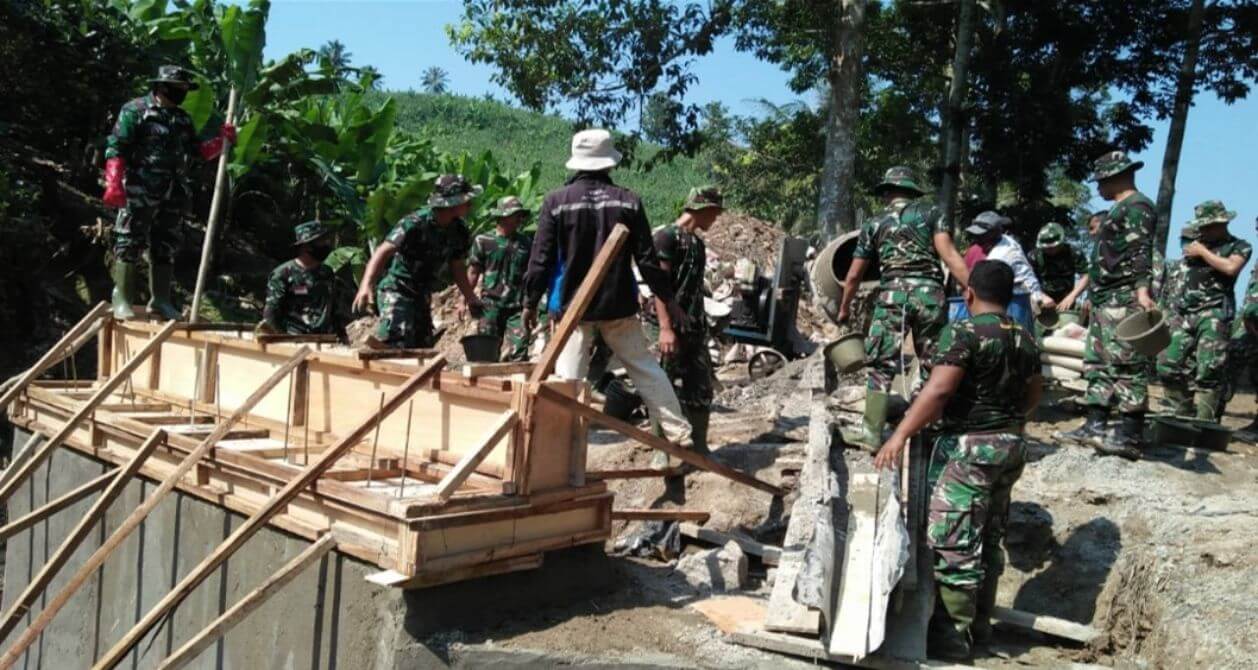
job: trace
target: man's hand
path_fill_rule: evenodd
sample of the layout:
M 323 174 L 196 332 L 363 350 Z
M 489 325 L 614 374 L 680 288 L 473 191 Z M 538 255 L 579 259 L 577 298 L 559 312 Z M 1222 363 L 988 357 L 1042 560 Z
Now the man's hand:
M 1063 298 L 1062 302 L 1057 305 L 1058 311 L 1068 311 L 1072 309 L 1074 305 L 1075 299 L 1075 295 L 1068 295 Z
M 849 303 L 844 302 L 840 307 L 836 320 L 838 324 L 844 324 L 850 317 Z
M 376 312 L 374 291 L 365 284 L 361 286 L 356 294 L 352 304 L 352 311 L 356 313 L 370 313 L 374 314 Z
M 882 446 L 876 455 L 874 461 L 875 467 L 892 469 L 900 467 L 901 461 L 901 456 L 907 441 L 893 434 Z
M 531 333 L 537 325 L 537 317 L 536 310 L 532 308 L 524 308 L 521 313 L 522 324 L 523 328 L 526 333 Z
M 671 328 L 661 328 L 659 334 L 659 349 L 662 356 L 669 359 L 677 353 L 677 337 L 675 331 Z
M 1141 287 L 1136 290 L 1137 302 L 1141 308 L 1147 311 L 1155 310 L 1157 306 L 1155 302 L 1152 298 L 1147 287 Z
M 1040 305 L 1042 309 L 1049 310 L 1053 310 L 1057 308 L 1057 303 L 1050 297 L 1045 295 L 1040 298 Z
M 1183 253 L 1186 258 L 1199 258 L 1203 256 L 1207 250 L 1205 246 L 1198 241 L 1193 241 L 1183 249 Z

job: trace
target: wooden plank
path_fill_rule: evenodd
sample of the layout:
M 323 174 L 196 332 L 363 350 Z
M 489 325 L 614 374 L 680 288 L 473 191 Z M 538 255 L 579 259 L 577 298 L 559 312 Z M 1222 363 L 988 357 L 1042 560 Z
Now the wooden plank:
M 66 354 L 66 350 L 91 328 L 99 330 L 102 318 L 106 318 L 109 307 L 108 303 L 100 302 L 58 340 L 53 346 L 19 377 L 17 382 L 0 396 L 0 411 L 1 413 L 16 396 L 41 374 L 61 360 Z M 76 343 L 81 347 L 87 340 Z
M 838 602 L 829 643 L 829 651 L 833 654 L 862 658 L 871 653 L 869 632 L 874 595 L 874 545 L 877 523 L 877 499 L 880 473 L 852 474 L 849 480 L 848 498 L 850 506 Z
M 440 354 L 439 350 L 431 348 L 392 348 L 388 349 L 359 349 L 355 351 L 355 357 L 360 361 L 373 361 L 393 359 L 416 358 L 428 358 Z
M 40 596 L 51 581 L 92 531 L 97 522 L 108 510 L 109 505 L 126 487 L 148 457 L 165 439 L 165 431 L 156 429 L 125 465 L 116 471 L 109 485 L 36 575 L 32 578 L 23 592 L 16 598 L 0 624 L 0 641 L 6 638 L 25 616 L 31 606 Z M 17 661 L 19 655 L 7 655 L 0 659 L 0 666 L 8 667 Z
M 281 334 L 257 334 L 254 339 L 259 343 L 263 345 L 279 343 L 301 343 L 312 344 L 335 343 L 339 342 L 338 336 L 331 334 L 315 334 L 303 335 Z
M 112 402 L 100 404 L 97 409 L 103 412 L 111 412 L 132 414 L 146 412 L 167 412 L 171 410 L 171 404 L 164 402 Z M 184 422 L 188 422 L 188 417 L 183 417 Z
M 84 563 L 54 598 L 45 604 L 40 613 L 0 660 L 0 667 L 5 667 L 7 658 L 9 663 L 16 662 L 23 651 L 37 640 L 43 631 L 70 599 L 127 537 L 201 460 L 229 430 L 255 406 L 277 384 L 288 376 L 310 353 L 309 347 L 302 347 L 253 392 L 235 412 L 219 424 L 219 428 L 192 450 L 141 505 L 135 509 Z
M 720 546 L 724 545 L 731 541 L 737 543 L 746 553 L 760 557 L 766 565 L 776 566 L 780 563 L 782 551 L 780 547 L 764 544 L 748 538 L 706 528 L 690 522 L 680 523 L 679 529 L 682 535 Z
M 611 514 L 612 520 L 623 520 L 630 521 L 634 520 L 653 521 L 686 521 L 703 523 L 709 520 L 710 516 L 709 512 L 693 510 L 673 509 L 613 509 Z
M 431 377 L 439 372 L 445 363 L 444 357 L 438 356 L 396 388 L 385 402 L 383 411 L 373 411 L 352 431 L 330 448 L 273 496 L 254 514 L 246 520 L 208 556 L 196 566 L 111 648 L 105 653 L 94 668 L 114 668 L 153 626 L 197 587 L 200 583 L 302 491 L 313 483 L 341 457 L 365 437 L 384 417 L 398 408 L 417 390 L 430 382 Z
M 591 470 L 586 472 L 586 478 L 593 480 L 631 479 L 640 478 L 667 477 L 680 475 L 684 469 L 679 467 L 673 468 L 648 468 L 613 470 Z
M 528 379 L 531 385 L 539 383 L 550 375 L 560 354 L 580 322 L 607 274 L 612 262 L 622 249 L 630 233 L 629 229 L 622 223 L 617 223 L 609 237 L 605 240 L 576 293 L 564 310 L 562 319 L 533 369 Z
M 1091 626 L 1049 616 L 1030 613 L 1010 608 L 995 606 L 992 611 L 992 621 L 1035 631 L 1086 644 L 1092 642 L 1102 634 Z
M 568 486 L 577 487 L 584 486 L 587 479 L 588 445 L 589 420 L 579 415 L 572 417 L 569 464 L 570 463 Z M 583 405 L 589 405 L 591 396 L 590 385 L 581 382 L 578 387 L 577 401 Z
M 163 342 L 175 332 L 178 323 L 171 321 L 156 334 L 115 374 L 101 384 L 84 404 L 79 407 L 71 417 L 67 419 L 62 428 L 30 456 L 17 473 L 0 490 L 0 503 L 6 501 L 20 484 L 63 442 L 78 428 L 78 424 L 94 412 L 98 406 L 126 381 L 135 370 L 160 348 Z
M 117 472 L 111 471 L 89 481 L 17 519 L 11 521 L 6 525 L 0 528 L 0 543 L 5 540 L 85 498 L 105 487 L 115 476 Z
M 337 541 L 330 535 L 324 535 L 273 574 L 264 582 L 245 596 L 163 661 L 158 667 L 163 670 L 172 670 L 186 666 L 211 645 L 237 625 L 284 587 L 335 547 Z
M 186 333 L 195 332 L 235 332 L 239 333 L 248 332 L 252 332 L 257 324 L 241 322 L 219 322 L 209 323 L 199 322 L 197 323 L 180 323 L 180 329 Z
M 497 423 L 493 425 L 481 442 L 479 446 L 468 451 L 464 455 L 448 474 L 439 482 L 435 495 L 440 500 L 448 500 L 453 493 L 472 473 L 475 469 L 515 426 L 518 420 L 518 416 L 515 411 L 507 411 Z
M 464 377 L 473 379 L 478 377 L 511 375 L 531 372 L 534 366 L 533 362 L 529 361 L 519 362 L 479 363 L 468 363 L 463 365 L 461 370 Z
M 412 589 L 429 587 L 452 582 L 538 568 L 543 564 L 543 553 L 534 553 L 446 571 L 409 576 L 394 570 L 387 570 L 365 576 L 365 581 L 381 586 L 403 589 Z
M 785 495 L 785 491 L 781 488 L 755 478 L 707 456 L 691 450 L 680 447 L 666 440 L 612 417 L 543 386 L 538 386 L 536 395 L 566 407 L 570 411 L 586 417 L 592 422 L 602 425 L 648 446 L 659 450 L 701 469 L 715 473 L 737 482 L 777 496 Z

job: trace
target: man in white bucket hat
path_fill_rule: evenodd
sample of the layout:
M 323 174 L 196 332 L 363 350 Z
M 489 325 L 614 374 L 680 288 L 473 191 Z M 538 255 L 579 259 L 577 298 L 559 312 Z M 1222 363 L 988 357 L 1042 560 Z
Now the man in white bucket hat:
M 547 194 L 538 214 L 538 223 L 525 282 L 526 296 L 524 318 L 527 329 L 535 319 L 533 307 L 548 290 L 557 295 L 559 310 L 566 308 L 589 271 L 601 247 L 619 222 L 627 226 L 631 232 L 624 251 L 614 259 L 577 328 L 556 362 L 555 374 L 568 379 L 584 379 L 589 368 L 594 340 L 599 334 L 624 366 L 647 407 L 653 422 L 660 426 L 668 439 L 689 448 L 691 431 L 669 379 L 650 352 L 638 316 L 638 289 L 633 270 L 634 263 L 656 297 L 656 312 L 663 330 L 671 330 L 674 323 L 681 324 L 684 317 L 676 304 L 671 279 L 658 261 L 644 207 L 638 194 L 614 184 L 609 173 L 622 159 L 608 130 L 592 129 L 575 133 L 566 167 L 574 172 L 564 186 Z

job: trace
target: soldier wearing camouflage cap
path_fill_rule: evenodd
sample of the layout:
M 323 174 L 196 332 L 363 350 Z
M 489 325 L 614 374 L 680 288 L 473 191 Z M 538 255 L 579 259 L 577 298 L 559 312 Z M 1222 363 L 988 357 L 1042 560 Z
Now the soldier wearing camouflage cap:
M 950 222 L 944 220 L 932 200 L 923 197 L 924 191 L 909 168 L 898 166 L 889 169 L 873 190 L 884 202 L 886 209 L 863 224 L 845 282 L 839 308 L 838 321 L 842 324 L 848 317 L 850 304 L 868 267 L 877 262 L 881 270 L 881 281 L 870 328 L 865 344 L 868 374 L 865 414 L 861 436 L 852 438 L 872 447 L 881 443 L 892 379 L 901 371 L 901 349 L 905 335 L 911 331 L 919 356 L 928 355 L 947 319 L 941 260 L 964 287 L 968 274 L 964 261 L 953 245 Z
M 533 338 L 531 331 L 524 326 L 522 313 L 524 300 L 523 279 L 526 274 L 533 237 L 519 230 L 531 213 L 516 196 L 508 196 L 500 199 L 489 213 L 496 219 L 495 230 L 477 236 L 472 245 L 468 259 L 469 284 L 479 287 L 483 311 L 478 323 L 478 334 L 497 337 L 507 346 L 502 361 L 527 361 Z
M 1169 410 L 1176 415 L 1191 415 L 1204 420 L 1216 421 L 1226 381 L 1228 342 L 1234 310 L 1234 286 L 1237 278 L 1252 254 L 1251 244 L 1228 233 L 1227 223 L 1236 216 L 1215 199 L 1195 206 L 1195 217 L 1185 228 L 1186 236 L 1183 254 L 1173 278 L 1169 272 L 1166 291 L 1171 344 L 1158 356 L 1157 371 L 1165 386 Z
M 1061 223 L 1051 222 L 1042 227 L 1037 237 L 1036 247 L 1027 255 L 1032 268 L 1039 279 L 1042 291 L 1056 302 L 1056 309 L 1064 311 L 1074 308 L 1074 303 L 1087 287 L 1087 259 L 1083 254 L 1077 251 L 1067 242 L 1065 228 Z
M 376 330 L 366 343 L 373 348 L 407 348 L 432 346 L 433 334 L 430 297 L 442 268 L 448 268 L 473 316 L 480 317 L 480 303 L 468 278 L 464 258 L 470 244 L 470 233 L 463 219 L 470 213 L 472 200 L 482 192 L 482 187 L 470 184 L 462 175 L 446 174 L 438 177 L 428 200 L 428 206 L 402 218 L 375 251 L 368 263 L 353 303 L 353 310 L 360 312 L 378 308 L 380 319 Z
M 213 160 L 221 154 L 225 145 L 235 140 L 235 127 L 225 122 L 213 137 L 198 137 L 191 117 L 180 105 L 189 91 L 199 88 L 188 71 L 176 66 L 161 66 L 157 76 L 150 80 L 152 91 L 123 105 L 106 143 L 105 188 L 103 202 L 108 207 L 119 208 L 113 231 L 113 312 L 116 319 L 134 318 L 133 305 L 137 298 L 138 262 L 146 254 L 149 262 L 150 310 L 165 319 L 177 319 L 181 316 L 170 300 L 174 256 L 179 247 L 181 219 L 189 203 L 191 189 L 188 183 L 189 162 L 193 159 Z
M 1036 406 L 1041 392 L 1040 355 L 1034 337 L 1005 312 L 1014 291 L 1013 269 L 998 260 L 982 260 L 974 266 L 964 298 L 971 317 L 950 323 L 941 332 L 937 346 L 923 359 L 930 376 L 892 435 L 882 446 L 875 459 L 877 467 L 899 469 L 903 450 L 914 435 L 932 426 L 931 436 L 912 448 L 924 448 L 929 456 L 927 475 L 930 494 L 926 541 L 932 550 L 937 605 L 928 630 L 928 653 L 931 658 L 969 659 L 973 643 L 985 643 L 991 634 L 991 616 L 996 600 L 997 585 L 1005 564 L 1002 544 L 1009 511 L 1012 486 L 1021 475 L 1027 457 L 1023 429 L 1028 413 Z
M 1229 361 L 1228 370 L 1228 392 L 1233 391 L 1241 385 L 1243 377 L 1247 374 L 1251 384 L 1258 385 L 1258 270 L 1253 270 L 1241 305 L 1231 331 L 1228 352 Z M 1248 425 L 1240 429 L 1252 440 L 1258 433 L 1258 418 L 1254 418 Z M 1258 218 L 1255 218 L 1255 229 L 1258 230 Z
M 294 246 L 298 255 L 275 268 L 269 276 L 262 323 L 258 329 L 263 332 L 303 335 L 336 333 L 340 327 L 335 320 L 336 295 L 334 273 L 323 263 L 333 249 L 329 229 L 319 221 L 309 221 L 296 226 Z
M 1117 338 L 1117 324 L 1139 310 L 1156 308 L 1151 287 L 1153 276 L 1153 241 L 1156 219 L 1154 203 L 1136 188 L 1134 174 L 1144 163 L 1130 159 L 1123 151 L 1111 151 L 1094 160 L 1092 177 L 1102 198 L 1113 203 L 1099 227 L 1096 245 L 1089 269 L 1089 288 L 1092 310 L 1085 350 L 1085 378 L 1089 385 L 1084 399 L 1089 408 L 1087 420 L 1081 427 L 1063 434 L 1064 438 L 1094 446 L 1100 453 L 1134 459 L 1139 458 L 1147 403 L 1150 362 L 1148 357 L 1135 350 L 1133 343 Z M 1110 413 L 1115 406 L 1121 415 L 1121 425 L 1108 435 L 1105 430 Z

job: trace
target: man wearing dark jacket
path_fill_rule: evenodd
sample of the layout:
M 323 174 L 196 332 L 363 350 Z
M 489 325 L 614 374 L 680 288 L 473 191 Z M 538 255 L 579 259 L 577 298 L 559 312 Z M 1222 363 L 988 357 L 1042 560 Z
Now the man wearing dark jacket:
M 623 223 L 631 232 L 624 251 L 614 259 L 582 319 L 557 360 L 555 373 L 567 379 L 583 379 L 588 369 L 594 337 L 600 335 L 625 367 L 655 423 L 661 426 L 667 439 L 689 446 L 690 429 L 669 379 L 651 354 L 637 316 L 639 296 L 633 263 L 656 296 L 656 311 L 663 331 L 672 331 L 674 322 L 680 327 L 683 316 L 676 305 L 669 275 L 659 264 L 642 201 L 633 191 L 616 186 L 608 174 L 621 158 L 608 131 L 595 129 L 578 132 L 572 140 L 572 154 L 565 167 L 576 172 L 565 186 L 548 194 L 542 204 L 525 282 L 526 294 L 525 327 L 530 329 L 535 317 L 532 308 L 548 290 L 558 292 L 563 309 L 567 307 L 590 269 L 603 243 L 608 239 L 617 223 Z

